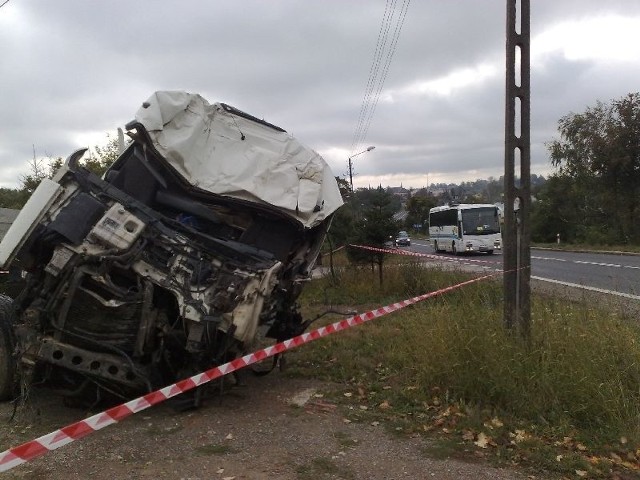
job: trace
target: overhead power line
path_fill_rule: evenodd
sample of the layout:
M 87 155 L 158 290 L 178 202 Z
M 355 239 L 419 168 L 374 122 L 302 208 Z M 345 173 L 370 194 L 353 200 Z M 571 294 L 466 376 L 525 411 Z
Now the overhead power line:
M 385 11 L 381 23 L 374 53 L 373 60 L 371 65 L 364 96 L 362 101 L 357 125 L 352 142 L 351 148 L 352 154 L 359 142 L 359 136 L 366 117 L 368 112 L 369 100 L 377 78 L 381 57 L 386 45 L 386 41 L 392 18 L 394 11 L 396 0 L 387 0 L 385 7 Z
M 358 119 L 351 146 L 351 153 L 359 149 L 360 145 L 364 143 L 372 120 L 394 56 L 410 2 L 410 0 L 404 0 L 397 14 L 397 6 L 398 0 L 387 0 L 383 17 L 379 31 L 371 67 Z M 393 25 L 393 33 L 389 43 L 389 33 Z M 382 61 L 384 56 L 384 64 Z

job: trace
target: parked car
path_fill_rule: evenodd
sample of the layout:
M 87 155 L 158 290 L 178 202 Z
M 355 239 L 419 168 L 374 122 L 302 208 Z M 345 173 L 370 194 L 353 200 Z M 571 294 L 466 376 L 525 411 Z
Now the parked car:
M 223 103 L 210 104 L 199 95 L 182 92 L 157 92 L 144 103 L 126 129 L 133 141 L 101 179 L 81 166 L 82 150 L 71 155 L 53 178 L 42 181 L 0 244 L 0 270 L 16 266 L 26 272 L 25 286 L 15 299 L 0 295 L 0 400 L 11 399 L 19 385 L 47 384 L 69 396 L 98 399 L 107 394 L 126 399 L 216 366 L 253 350 L 257 341 L 266 337 L 278 342 L 303 332 L 309 323 L 303 319 L 295 302 L 310 275 L 334 213 L 343 202 L 334 176 L 323 158 L 278 127 Z M 195 392 L 185 405 L 197 406 L 200 397 Z
M 395 246 L 409 246 L 411 245 L 411 241 L 409 236 L 407 232 L 405 231 L 400 231 L 396 237 L 394 241 Z

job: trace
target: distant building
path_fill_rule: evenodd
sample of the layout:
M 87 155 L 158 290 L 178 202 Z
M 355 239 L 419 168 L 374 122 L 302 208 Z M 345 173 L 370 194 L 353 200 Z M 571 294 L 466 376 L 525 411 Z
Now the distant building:
M 17 216 L 20 211 L 15 209 L 4 208 L 0 207 L 0 240 L 2 239 Z
M 449 189 L 445 187 L 429 187 L 429 193 L 430 193 L 436 197 L 437 197 L 448 194 L 449 193 Z
M 387 192 L 388 192 L 395 196 L 400 197 L 403 201 L 408 199 L 410 196 L 410 192 L 409 190 L 402 187 L 402 185 L 399 187 L 387 187 Z

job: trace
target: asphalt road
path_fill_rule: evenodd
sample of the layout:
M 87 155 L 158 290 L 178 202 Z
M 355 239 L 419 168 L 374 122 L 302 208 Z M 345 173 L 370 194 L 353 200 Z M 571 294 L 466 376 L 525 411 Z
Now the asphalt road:
M 633 299 L 640 300 L 640 256 L 634 255 L 627 255 L 532 249 L 531 255 L 532 279 L 606 293 Z M 444 259 L 459 261 L 463 264 L 476 265 L 483 265 L 498 269 L 502 268 L 502 254 L 497 252 L 493 255 L 479 254 L 455 257 L 450 254 L 436 254 Z M 427 241 L 414 241 L 409 249 L 416 252 L 434 255 L 433 249 L 429 245 Z

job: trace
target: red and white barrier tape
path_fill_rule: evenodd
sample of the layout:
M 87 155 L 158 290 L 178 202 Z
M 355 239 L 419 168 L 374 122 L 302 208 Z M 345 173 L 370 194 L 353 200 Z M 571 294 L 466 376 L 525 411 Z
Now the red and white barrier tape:
M 318 339 L 391 313 L 416 303 L 460 288 L 500 274 L 500 272 L 479 277 L 454 285 L 347 318 L 340 321 L 297 336 L 269 347 L 262 349 L 163 388 L 132 400 L 23 444 L 0 453 L 0 472 L 4 472 L 110 425 L 119 422 L 127 417 L 173 397 L 252 364 Z
M 432 254 L 428 254 L 396 249 L 384 248 L 361 245 L 350 244 L 349 246 L 382 253 L 395 254 L 410 256 L 422 257 L 441 261 L 458 262 L 469 262 L 487 264 L 495 264 L 493 262 L 482 260 L 463 258 L 450 258 Z

